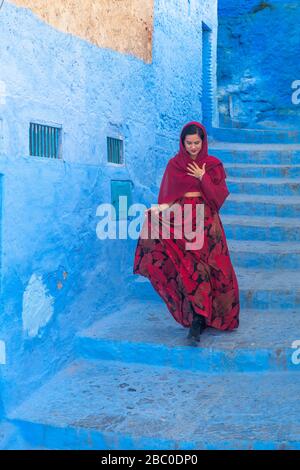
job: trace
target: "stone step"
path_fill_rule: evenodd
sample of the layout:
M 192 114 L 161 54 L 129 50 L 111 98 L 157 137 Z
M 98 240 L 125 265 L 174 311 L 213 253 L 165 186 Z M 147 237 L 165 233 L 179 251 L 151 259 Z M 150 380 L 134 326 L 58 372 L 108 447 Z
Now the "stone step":
M 276 217 L 262 217 L 235 215 L 228 215 L 222 214 L 221 218 L 226 234 L 229 239 L 241 240 L 282 241 L 300 242 L 300 221 L 298 218 Z
M 118 361 L 94 361 L 78 360 L 52 378 L 20 406 L 9 414 L 10 420 L 19 427 L 21 435 L 29 442 L 38 448 L 78 450 L 89 449 L 98 450 L 185 449 L 300 449 L 300 427 L 299 423 L 300 403 L 298 395 L 300 375 L 293 372 L 254 373 L 209 374 L 187 370 Z
M 187 339 L 188 329 L 176 322 L 164 303 L 160 302 L 131 301 L 125 306 L 102 318 L 91 326 L 77 335 L 76 342 L 76 356 L 88 359 L 122 360 L 126 362 L 134 362 L 153 365 L 170 366 L 179 369 L 201 371 L 205 373 L 253 372 L 286 370 L 300 372 L 300 365 L 294 364 L 292 359 L 295 351 L 291 344 L 298 338 L 295 332 L 299 330 L 300 324 L 300 313 L 296 310 L 289 310 L 288 315 L 289 320 L 283 329 L 281 325 L 283 321 L 282 312 L 277 310 L 263 312 L 256 310 L 242 310 L 240 316 L 240 324 L 238 329 L 231 332 L 224 332 L 208 327 L 201 336 L 201 342 L 191 346 Z
M 294 242 L 280 242 L 268 241 L 246 240 L 237 240 L 227 239 L 233 265 L 245 268 L 273 270 L 289 269 L 296 270 L 300 268 L 300 243 Z
M 295 308 L 299 309 L 300 305 L 300 279 L 298 270 L 283 270 L 267 271 L 259 269 L 251 269 L 236 267 L 239 285 L 241 289 L 241 300 L 242 308 L 252 308 L 261 310 L 266 309 L 283 309 L 283 311 L 290 308 Z
M 300 132 L 297 130 L 288 131 L 290 130 L 270 129 L 248 129 L 226 128 L 213 128 L 211 132 L 213 139 L 217 141 L 227 142 L 252 143 L 286 143 L 284 144 L 299 143 L 300 141 Z
M 227 184 L 230 192 L 240 194 L 257 194 L 275 196 L 300 196 L 300 179 L 274 178 L 227 178 Z
M 264 178 L 300 178 L 300 165 L 270 164 L 241 163 L 232 164 L 227 162 L 224 166 L 227 174 L 230 178 L 234 177 L 245 178 L 243 177 Z
M 19 435 L 19 431 L 18 427 L 7 420 L 3 418 L 0 423 L 0 447 L 1 451 L 10 450 L 10 451 L 23 449 L 28 450 L 37 450 L 37 447 L 32 445 Z M 45 450 L 44 448 L 39 450 Z
M 266 310 L 273 309 L 299 309 L 300 305 L 300 283 L 299 270 L 280 270 L 280 271 L 245 268 L 237 266 L 235 269 L 237 276 L 239 285 L 241 306 L 244 309 Z M 127 299 L 133 298 L 141 300 L 142 298 L 153 301 L 157 299 L 158 295 L 148 279 L 139 275 L 132 275 L 132 281 L 128 280 Z
M 265 144 L 260 145 L 258 144 L 227 144 L 223 143 L 217 144 L 209 145 L 209 154 L 218 157 L 225 165 L 228 164 L 257 164 L 296 165 L 300 165 L 300 145 L 284 145 L 272 146 Z
M 291 217 L 300 218 L 300 196 L 285 196 L 284 198 L 279 196 L 252 194 L 237 194 L 231 193 L 228 197 L 221 209 L 220 214 L 256 216 L 286 217 L 289 218 Z

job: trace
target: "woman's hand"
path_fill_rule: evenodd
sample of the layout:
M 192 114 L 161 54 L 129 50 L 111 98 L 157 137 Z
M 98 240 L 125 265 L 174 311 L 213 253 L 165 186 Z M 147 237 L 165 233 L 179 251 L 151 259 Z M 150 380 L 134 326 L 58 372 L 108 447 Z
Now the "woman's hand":
M 198 164 L 194 162 L 190 162 L 187 166 L 188 170 L 191 173 L 187 173 L 187 174 L 195 177 L 200 179 L 200 181 L 205 173 L 205 169 L 206 163 L 203 164 L 202 168 L 198 166 Z
M 145 216 L 147 213 L 148 212 L 150 211 L 154 213 L 154 215 L 158 215 L 160 211 L 160 209 L 159 204 L 158 206 L 154 206 L 149 208 L 144 211 Z
M 159 204 L 150 208 L 145 210 L 145 216 L 147 212 L 151 211 L 156 215 L 158 215 L 160 211 L 161 212 L 165 210 L 169 207 L 170 207 L 170 204 L 164 203 L 166 204 Z

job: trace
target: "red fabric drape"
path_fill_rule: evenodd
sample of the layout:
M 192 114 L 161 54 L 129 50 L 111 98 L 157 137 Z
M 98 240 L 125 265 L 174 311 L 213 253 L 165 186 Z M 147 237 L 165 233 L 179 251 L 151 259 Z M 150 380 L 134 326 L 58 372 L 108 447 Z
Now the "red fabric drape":
M 214 210 L 219 211 L 229 194 L 225 179 L 226 175 L 222 163 L 220 163 L 204 174 L 201 180 L 201 189 L 206 201 Z
M 239 327 L 239 290 L 236 275 L 232 265 L 224 231 L 220 218 L 219 213 L 206 204 L 201 196 L 180 198 L 175 202 L 182 207 L 183 225 L 185 221 L 185 214 L 183 207 L 188 204 L 192 206 L 192 225 L 196 226 L 196 204 L 204 204 L 205 209 L 204 228 L 204 243 L 200 249 L 192 250 L 186 250 L 186 237 L 176 238 L 175 233 L 176 227 L 171 218 L 169 239 L 163 238 L 159 235 L 155 238 L 139 238 L 135 252 L 133 273 L 147 277 L 158 294 L 164 301 L 169 311 L 177 322 L 184 327 L 191 326 L 194 312 L 205 317 L 207 326 L 221 330 L 232 330 Z M 147 213 L 142 231 L 147 228 L 150 235 L 153 218 Z M 159 233 L 163 226 L 162 216 L 159 215 Z

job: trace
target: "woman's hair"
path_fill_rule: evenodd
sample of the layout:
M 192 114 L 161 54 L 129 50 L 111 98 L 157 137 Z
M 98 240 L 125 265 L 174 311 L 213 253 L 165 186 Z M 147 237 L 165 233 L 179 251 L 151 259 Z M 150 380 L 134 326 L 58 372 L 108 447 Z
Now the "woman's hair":
M 203 142 L 204 136 L 203 130 L 196 125 L 194 124 L 192 124 L 188 126 L 182 131 L 181 138 L 182 142 L 184 145 L 185 137 L 188 135 L 193 135 L 198 134 L 198 135 L 201 139 Z

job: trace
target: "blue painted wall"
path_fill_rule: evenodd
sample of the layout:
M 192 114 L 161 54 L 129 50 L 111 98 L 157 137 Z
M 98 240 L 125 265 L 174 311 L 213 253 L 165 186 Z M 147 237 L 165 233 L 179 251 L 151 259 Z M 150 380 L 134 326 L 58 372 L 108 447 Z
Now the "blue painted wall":
M 299 59 L 300 43 L 300 2 L 293 0 L 272 0 L 264 2 L 257 0 L 219 0 L 218 62 L 218 93 L 220 116 L 220 125 L 242 127 L 272 127 L 298 129 L 300 124 L 300 99 L 296 97 L 297 90 L 292 88 L 292 83 L 300 80 L 300 63 Z
M 74 335 L 85 326 L 95 321 L 107 306 L 108 314 L 121 300 L 132 277 L 132 266 L 136 240 L 99 240 L 96 235 L 97 218 L 96 211 L 99 204 L 110 201 L 111 179 L 131 180 L 134 186 L 133 201 L 149 204 L 157 202 L 157 189 L 166 161 L 177 151 L 179 130 L 186 121 L 202 119 L 201 53 L 202 19 L 212 30 L 212 46 L 213 78 L 216 70 L 217 1 L 157 0 L 155 6 L 153 48 L 153 63 L 147 64 L 133 56 L 99 48 L 81 39 L 58 31 L 41 21 L 30 11 L 5 2 L 0 14 L 1 69 L 0 74 L 0 172 L 2 180 L 1 251 L 1 287 L 0 340 L 6 344 L 6 363 L 1 365 L 2 388 L 1 393 L 6 409 L 10 409 L 73 357 Z M 62 161 L 29 157 L 28 130 L 30 121 L 62 125 Z M 106 135 L 122 137 L 125 147 L 125 165 L 120 168 L 106 164 Z M 217 108 L 215 99 L 213 117 L 216 125 Z M 216 79 L 213 84 L 216 99 Z

